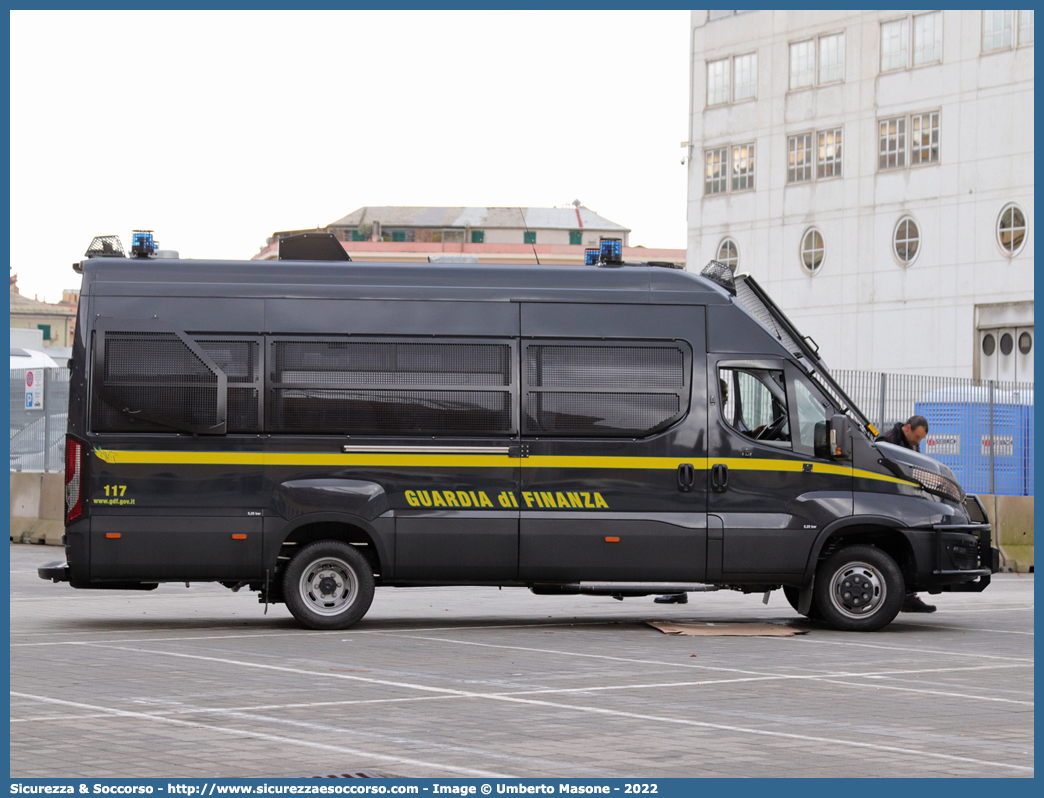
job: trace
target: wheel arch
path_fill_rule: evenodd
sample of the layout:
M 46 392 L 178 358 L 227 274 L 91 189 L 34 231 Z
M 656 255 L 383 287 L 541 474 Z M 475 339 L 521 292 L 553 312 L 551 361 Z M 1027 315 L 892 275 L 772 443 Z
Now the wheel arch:
M 266 541 L 266 561 L 275 573 L 282 570 L 296 551 L 307 544 L 320 540 L 333 540 L 355 546 L 369 563 L 378 582 L 387 575 L 393 559 L 393 542 L 390 522 L 387 531 L 381 529 L 382 525 L 380 517 L 371 523 L 357 516 L 333 512 L 318 512 L 299 516 L 284 524 L 279 532 Z
M 907 582 L 916 574 L 916 561 L 913 547 L 904 532 L 902 524 L 895 519 L 884 516 L 861 516 L 840 519 L 824 527 L 815 540 L 803 575 L 802 584 L 805 588 L 811 585 L 818 564 L 842 545 L 866 544 L 875 546 L 891 556 L 899 566 Z

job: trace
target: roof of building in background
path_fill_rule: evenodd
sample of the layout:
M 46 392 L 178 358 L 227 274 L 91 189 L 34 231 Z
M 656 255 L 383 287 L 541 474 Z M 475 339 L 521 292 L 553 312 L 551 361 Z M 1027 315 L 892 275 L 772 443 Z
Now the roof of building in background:
M 64 315 L 75 315 L 77 306 L 66 304 L 52 304 L 28 298 L 16 293 L 10 292 L 10 314 L 41 314 Z
M 601 231 L 630 232 L 630 229 L 604 218 L 584 206 L 561 208 L 471 207 L 371 206 L 364 206 L 330 224 L 329 227 L 355 228 L 364 223 L 379 222 L 382 227 L 461 228 L 534 229 L 551 229 L 574 230 L 582 228 Z

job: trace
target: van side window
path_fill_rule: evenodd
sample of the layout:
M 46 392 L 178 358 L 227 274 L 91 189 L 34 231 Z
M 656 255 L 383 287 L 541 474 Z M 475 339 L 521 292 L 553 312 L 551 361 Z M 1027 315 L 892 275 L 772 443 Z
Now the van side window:
M 722 413 L 726 422 L 740 434 L 767 444 L 784 448 L 791 448 L 791 437 L 783 370 L 770 369 L 720 368 L 719 373 L 719 392 L 726 391 L 722 398 Z
M 534 435 L 643 437 L 662 430 L 679 420 L 688 412 L 690 388 L 688 375 L 691 371 L 691 350 L 683 343 L 625 342 L 565 342 L 547 343 L 530 341 L 525 343 L 525 433 Z
M 346 339 L 311 340 L 270 337 L 267 364 L 270 377 L 266 428 L 273 432 L 427 435 L 506 435 L 515 433 L 513 398 L 515 346 L 509 343 L 429 342 Z
M 819 456 L 828 458 L 827 437 L 828 420 L 833 410 L 799 378 L 794 383 L 796 402 L 796 413 L 798 440 L 799 444 Z
M 221 381 L 219 373 L 206 363 L 192 343 L 175 332 L 97 330 L 98 347 L 92 406 L 92 430 L 96 432 L 171 432 L 178 430 L 197 432 L 225 431 L 219 405 Z
M 259 362 L 261 343 L 258 338 L 215 337 L 197 337 L 196 342 L 225 374 L 227 378 L 227 429 L 228 433 L 245 432 L 260 432 L 262 428 L 261 400 L 263 389 L 263 375 Z

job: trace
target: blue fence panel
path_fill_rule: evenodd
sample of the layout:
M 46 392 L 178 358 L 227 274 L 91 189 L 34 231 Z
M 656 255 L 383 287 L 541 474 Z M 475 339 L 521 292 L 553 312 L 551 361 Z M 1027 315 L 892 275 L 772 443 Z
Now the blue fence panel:
M 990 435 L 990 389 L 988 385 L 969 385 L 946 388 L 928 393 L 914 407 L 914 412 L 928 419 L 930 432 L 922 447 L 925 452 L 951 468 L 964 489 L 970 493 L 992 493 L 1000 495 L 1033 495 L 1033 421 L 1032 390 L 1004 390 L 995 385 L 992 398 L 992 439 Z M 990 485 L 991 449 L 993 484 Z
M 1033 431 L 1034 420 L 1032 383 L 992 383 L 993 438 L 990 437 L 990 384 L 984 381 L 916 375 L 837 370 L 832 373 L 851 398 L 882 432 L 888 432 L 895 423 L 904 423 L 912 415 L 923 415 L 929 421 L 929 437 L 921 444 L 921 451 L 950 467 L 965 490 L 970 493 L 1012 495 L 1033 495 Z M 991 485 L 991 447 L 993 451 Z

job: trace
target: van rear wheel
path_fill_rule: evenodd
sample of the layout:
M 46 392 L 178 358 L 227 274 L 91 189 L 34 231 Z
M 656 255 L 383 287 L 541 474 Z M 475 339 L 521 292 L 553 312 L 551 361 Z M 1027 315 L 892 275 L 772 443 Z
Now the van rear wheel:
M 865 545 L 854 545 L 839 549 L 818 566 L 814 591 L 814 599 L 823 619 L 835 627 L 845 631 L 876 631 L 890 623 L 900 611 L 904 598 L 904 581 L 901 570 L 892 557 L 876 547 Z
M 307 628 L 327 630 L 345 629 L 357 623 L 368 610 L 374 596 L 374 581 L 373 572 L 368 562 L 353 546 L 337 541 L 319 541 L 307 545 L 292 558 L 283 577 L 283 596 L 288 608 L 297 621 Z

